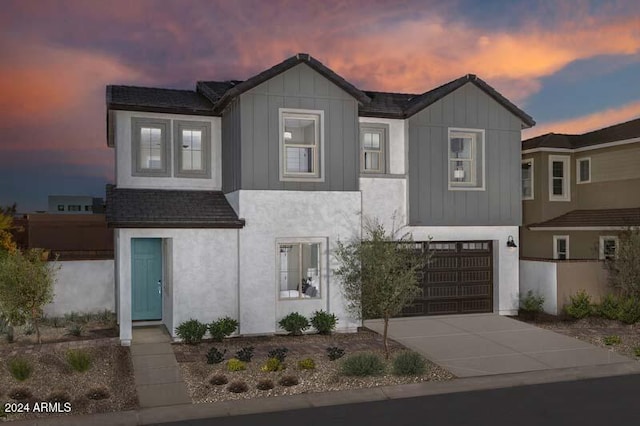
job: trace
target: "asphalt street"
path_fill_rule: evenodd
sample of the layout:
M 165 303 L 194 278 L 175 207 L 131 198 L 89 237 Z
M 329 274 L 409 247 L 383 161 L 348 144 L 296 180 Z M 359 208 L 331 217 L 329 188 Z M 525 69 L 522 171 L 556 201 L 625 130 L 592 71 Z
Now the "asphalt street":
M 334 426 L 344 425 L 399 426 L 405 425 L 498 426 L 502 425 L 535 426 L 607 425 L 611 424 L 630 425 L 640 425 L 640 374 L 556 383 L 515 387 L 484 391 L 467 392 L 356 404 L 333 406 L 290 411 L 167 423 L 162 425 L 199 426 L 209 425 L 224 426 L 257 425 L 262 426 L 311 425 Z

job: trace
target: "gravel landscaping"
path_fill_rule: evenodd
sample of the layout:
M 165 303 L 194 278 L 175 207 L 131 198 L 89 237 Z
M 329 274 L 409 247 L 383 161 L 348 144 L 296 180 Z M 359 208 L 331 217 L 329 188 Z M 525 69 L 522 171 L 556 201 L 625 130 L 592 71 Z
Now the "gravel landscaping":
M 454 376 L 442 368 L 428 361 L 426 373 L 415 376 L 396 376 L 391 373 L 391 360 L 386 363 L 386 370 L 383 374 L 365 377 L 353 377 L 340 374 L 340 366 L 348 356 L 360 353 L 374 353 L 384 360 L 382 340 L 378 334 L 362 328 L 358 333 L 346 334 L 290 336 L 275 336 L 225 339 L 222 343 L 205 342 L 199 345 L 173 344 L 173 347 L 193 403 L 202 403 L 275 396 L 353 389 L 431 381 L 451 380 Z M 275 372 L 262 371 L 261 367 L 266 363 L 268 351 L 280 347 L 288 348 L 284 370 Z M 227 360 L 233 357 L 238 350 L 250 346 L 255 347 L 252 361 L 246 363 L 246 370 L 230 372 L 227 368 Z M 221 351 L 226 350 L 225 360 L 217 364 L 207 364 L 206 355 L 211 347 L 215 347 Z M 326 347 L 335 346 L 345 349 L 344 357 L 335 361 L 330 361 L 327 356 Z M 311 357 L 315 363 L 315 369 L 304 370 L 299 368 L 298 361 Z M 232 382 L 242 382 L 246 384 L 247 392 L 234 393 L 228 389 Z M 398 342 L 391 342 L 392 358 L 405 350 Z M 280 385 L 280 381 L 289 376 L 294 377 L 299 382 L 292 386 Z M 269 380 L 273 385 L 273 389 L 257 390 L 258 382 Z M 221 384 L 211 383 L 211 379 L 217 379 Z

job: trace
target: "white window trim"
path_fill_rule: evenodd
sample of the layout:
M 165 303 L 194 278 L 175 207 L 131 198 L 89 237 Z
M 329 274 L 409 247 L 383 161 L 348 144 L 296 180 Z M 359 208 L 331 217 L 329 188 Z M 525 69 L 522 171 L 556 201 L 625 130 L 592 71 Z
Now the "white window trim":
M 570 178 L 571 174 L 570 169 L 570 156 L 564 156 L 550 155 L 548 159 L 548 179 L 549 201 L 571 201 L 571 189 Z M 564 195 L 561 196 L 553 195 L 553 162 L 563 162 L 565 170 L 563 174 L 563 183 Z
M 617 252 L 619 244 L 619 240 L 618 236 L 608 235 L 601 235 L 603 236 L 599 236 L 599 259 L 601 260 L 605 260 L 604 249 L 604 244 L 605 240 L 614 240 L 615 242 L 616 250 Z
M 324 299 L 325 289 L 328 282 L 327 278 L 328 266 L 327 258 L 328 256 L 328 238 L 322 237 L 293 237 L 289 238 L 276 238 L 274 249 L 275 255 L 275 282 L 276 300 L 280 302 L 301 301 L 318 301 Z M 320 259 L 319 272 L 319 292 L 318 297 L 308 298 L 301 297 L 293 298 L 284 298 L 280 297 L 280 262 L 279 249 L 280 245 L 291 244 L 301 244 L 312 244 L 316 243 L 320 244 L 320 251 L 319 255 Z
M 389 135 L 389 125 L 384 123 L 362 122 L 360 124 L 360 173 L 363 175 L 383 175 L 389 173 L 389 143 L 388 139 Z M 368 130 L 378 131 L 381 135 L 381 146 L 379 150 L 367 149 L 364 148 L 364 141 L 363 134 Z M 375 170 L 365 170 L 365 152 L 377 152 L 380 154 L 379 161 L 379 169 Z
M 529 197 L 522 196 L 522 200 L 533 200 L 535 199 L 534 168 L 534 158 L 530 158 L 522 160 L 521 164 L 523 164 L 530 163 L 531 165 L 530 171 L 531 177 L 531 196 Z M 522 180 L 522 175 L 521 177 L 521 182 Z
M 325 175 L 324 171 L 325 167 L 325 149 L 324 110 L 318 110 L 298 109 L 284 108 L 279 108 L 279 171 L 279 181 L 286 181 L 309 182 L 325 182 Z M 287 115 L 297 118 L 310 118 L 318 121 L 317 130 L 318 141 L 317 142 L 316 154 L 314 157 L 314 165 L 317 171 L 313 173 L 286 173 L 286 162 L 284 142 L 284 120 Z M 310 147 L 306 144 L 304 147 Z
M 570 243 L 569 235 L 554 235 L 553 238 L 553 257 L 555 260 L 559 260 L 558 258 L 557 241 L 560 240 L 564 239 L 566 242 L 566 260 L 570 260 L 570 247 L 569 243 Z
M 447 174 L 448 190 L 453 191 L 486 191 L 486 144 L 485 131 L 484 129 L 462 128 L 448 128 L 446 145 L 447 157 Z M 456 184 L 451 182 L 451 163 L 450 152 L 451 134 L 452 132 L 469 133 L 474 134 L 474 144 L 473 148 L 474 154 L 477 150 L 477 134 L 481 134 L 482 144 L 481 150 L 482 154 L 482 186 L 467 186 Z M 477 175 L 474 180 L 477 184 Z M 475 164 L 474 169 L 477 167 Z
M 592 172 L 591 167 L 591 157 L 584 157 L 576 160 L 576 180 L 577 184 L 590 183 L 591 181 L 591 176 Z M 587 180 L 581 180 L 580 177 L 580 166 L 581 162 L 585 162 L 585 161 L 589 163 L 589 176 Z

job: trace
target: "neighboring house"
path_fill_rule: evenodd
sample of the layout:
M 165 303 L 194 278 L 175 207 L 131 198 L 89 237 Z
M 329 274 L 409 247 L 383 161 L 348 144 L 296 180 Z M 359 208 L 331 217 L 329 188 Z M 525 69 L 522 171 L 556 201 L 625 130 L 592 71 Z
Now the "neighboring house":
M 615 255 L 620 233 L 629 228 L 640 226 L 640 131 L 640 118 L 580 135 L 546 134 L 522 142 L 522 170 L 523 226 L 520 233 L 521 266 L 520 285 L 522 291 L 534 290 L 546 297 L 545 311 L 558 315 L 571 296 L 582 289 L 587 290 L 596 300 L 610 291 L 604 259 Z
M 54 214 L 81 214 L 104 213 L 104 200 L 101 198 L 97 198 L 89 196 L 61 195 L 50 195 L 48 198 L 48 208 L 47 213 Z
M 242 335 L 278 332 L 277 321 L 293 311 L 308 315 L 321 308 L 337 315 L 339 331 L 354 330 L 361 323 L 348 315 L 337 277 L 333 273 L 336 263 L 332 253 L 338 242 L 360 237 L 365 218 L 378 218 L 388 229 L 401 227 L 423 245 L 432 237 L 436 258 L 424 275 L 423 293 L 404 315 L 479 312 L 514 313 L 517 309 L 518 283 L 518 251 L 507 246 L 508 239 L 517 238 L 521 217 L 520 187 L 521 129 L 535 124 L 531 118 L 476 76 L 468 75 L 420 95 L 361 91 L 307 54 L 299 54 L 245 81 L 200 81 L 195 91 L 121 86 L 107 86 L 108 145 L 116 150 L 116 185 L 107 187 L 107 218 L 115 233 L 115 263 L 120 336 L 124 345 L 130 343 L 132 325 L 164 323 L 173 334 L 178 324 L 193 317 L 205 322 L 226 315 L 239 319 Z

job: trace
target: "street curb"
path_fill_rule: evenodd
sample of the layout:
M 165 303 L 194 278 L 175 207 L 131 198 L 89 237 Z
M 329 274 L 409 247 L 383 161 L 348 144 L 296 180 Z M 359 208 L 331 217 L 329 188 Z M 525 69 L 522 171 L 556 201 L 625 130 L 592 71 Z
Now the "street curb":
M 275 412 L 281 411 L 387 400 L 463 392 L 478 391 L 532 385 L 609 377 L 634 374 L 640 374 L 640 362 L 632 361 L 621 363 L 507 374 L 455 379 L 444 382 L 425 382 L 413 384 L 328 392 L 221 402 L 205 404 L 187 404 L 141 409 L 129 411 L 88 415 L 64 416 L 12 422 L 6 423 L 13 425 L 59 426 L 66 425 L 73 426 L 90 424 L 94 426 L 135 426 L 220 417 Z

